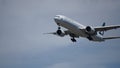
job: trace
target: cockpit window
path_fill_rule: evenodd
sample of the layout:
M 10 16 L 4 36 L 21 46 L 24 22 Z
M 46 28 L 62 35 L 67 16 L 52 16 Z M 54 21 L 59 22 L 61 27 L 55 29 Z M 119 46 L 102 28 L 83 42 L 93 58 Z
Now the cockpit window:
M 57 15 L 57 16 L 54 17 L 60 18 L 61 17 Z

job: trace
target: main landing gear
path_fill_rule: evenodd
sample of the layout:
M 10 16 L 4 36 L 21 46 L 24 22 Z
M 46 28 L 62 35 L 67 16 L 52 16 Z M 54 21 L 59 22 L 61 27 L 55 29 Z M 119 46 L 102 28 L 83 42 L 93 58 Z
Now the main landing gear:
M 71 39 L 72 42 L 76 42 L 76 40 L 73 36 Z

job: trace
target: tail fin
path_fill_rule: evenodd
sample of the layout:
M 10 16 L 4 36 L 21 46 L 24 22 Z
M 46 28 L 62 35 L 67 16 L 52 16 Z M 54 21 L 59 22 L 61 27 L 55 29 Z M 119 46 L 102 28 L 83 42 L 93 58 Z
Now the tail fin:
M 100 31 L 99 34 L 103 36 L 104 35 L 104 31 Z M 102 25 L 104 27 L 106 24 L 104 21 Z

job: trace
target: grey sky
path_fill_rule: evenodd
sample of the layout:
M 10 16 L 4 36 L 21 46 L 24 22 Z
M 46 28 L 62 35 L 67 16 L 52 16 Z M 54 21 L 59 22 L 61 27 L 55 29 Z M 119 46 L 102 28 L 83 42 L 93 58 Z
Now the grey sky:
M 113 25 L 120 24 L 120 1 L 118 0 L 67 0 L 0 0 L 0 68 L 120 68 L 120 41 L 119 39 L 113 40 L 109 40 L 105 42 L 99 43 L 92 42 L 87 40 L 87 39 L 82 38 L 76 39 L 79 41 L 76 43 L 72 43 L 68 37 L 61 38 L 56 36 L 50 35 L 43 35 L 43 33 L 56 31 L 57 29 L 57 25 L 55 24 L 53 19 L 55 15 L 60 14 L 67 16 L 81 23 L 82 24 L 87 25 L 98 26 L 102 24 L 102 22 L 106 22 L 108 26 L 109 25 Z M 105 36 L 115 35 L 120 36 L 120 29 L 116 29 L 118 30 L 109 31 L 105 33 Z

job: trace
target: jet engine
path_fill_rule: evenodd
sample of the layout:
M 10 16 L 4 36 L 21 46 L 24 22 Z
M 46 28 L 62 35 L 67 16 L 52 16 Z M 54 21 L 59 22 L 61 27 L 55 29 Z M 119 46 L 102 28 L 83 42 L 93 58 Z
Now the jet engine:
M 96 34 L 95 29 L 89 26 L 86 27 L 86 32 L 91 35 L 92 35 Z
M 65 32 L 59 29 L 56 31 L 56 32 L 58 36 L 63 37 L 65 34 Z

